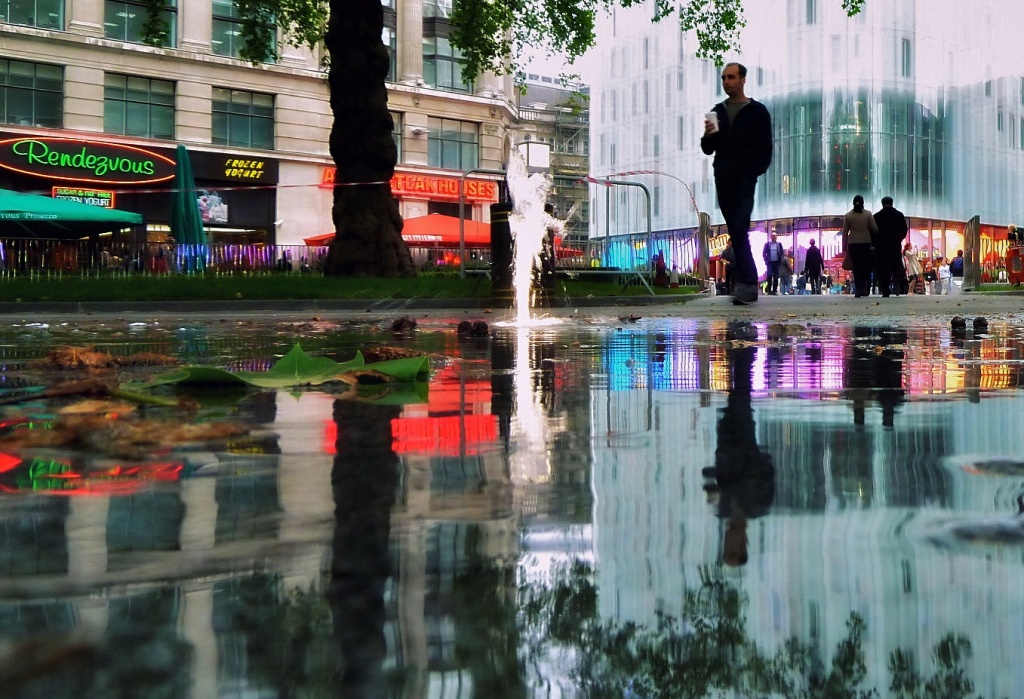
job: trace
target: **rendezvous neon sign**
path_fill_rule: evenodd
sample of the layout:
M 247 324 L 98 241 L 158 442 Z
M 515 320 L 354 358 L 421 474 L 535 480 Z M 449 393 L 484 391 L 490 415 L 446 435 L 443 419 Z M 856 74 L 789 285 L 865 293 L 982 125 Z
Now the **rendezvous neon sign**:
M 158 153 L 132 146 L 79 139 L 68 139 L 44 137 L 34 138 L 23 137 L 0 140 L 0 168 L 23 174 L 60 181 L 123 185 L 130 184 L 141 185 L 167 181 L 174 177 L 175 161 Z

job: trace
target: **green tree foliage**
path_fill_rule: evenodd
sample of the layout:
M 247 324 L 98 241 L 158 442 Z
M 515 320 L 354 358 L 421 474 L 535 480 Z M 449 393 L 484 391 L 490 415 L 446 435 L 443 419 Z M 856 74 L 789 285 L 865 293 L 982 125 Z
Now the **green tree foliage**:
M 272 39 L 267 28 L 272 17 L 288 43 L 296 46 L 325 47 L 331 68 L 328 79 L 335 122 L 330 145 L 337 169 L 332 215 L 337 231 L 324 265 L 326 275 L 406 276 L 414 273 L 410 254 L 400 235 L 402 223 L 389 186 L 398 154 L 388 145 L 393 124 L 387 110 L 387 54 L 381 42 L 383 15 L 380 0 L 234 0 L 242 19 L 243 58 L 257 64 L 272 55 Z M 727 52 L 739 49 L 740 31 L 745 24 L 742 0 L 470 0 L 454 0 L 451 39 L 465 57 L 464 76 L 470 80 L 486 70 L 500 74 L 521 73 L 523 66 L 517 64 L 528 48 L 541 48 L 572 63 L 595 44 L 595 22 L 599 12 L 644 5 L 652 8 L 653 22 L 676 16 L 681 31 L 693 32 L 697 39 L 696 55 L 720 63 Z M 866 0 L 838 0 L 849 15 L 857 14 Z

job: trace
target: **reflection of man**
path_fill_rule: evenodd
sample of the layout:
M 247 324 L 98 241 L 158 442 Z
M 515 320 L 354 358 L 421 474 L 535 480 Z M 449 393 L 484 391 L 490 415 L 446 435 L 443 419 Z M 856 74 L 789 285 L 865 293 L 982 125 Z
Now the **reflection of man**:
M 893 428 L 896 411 L 906 398 L 903 383 L 903 347 L 907 341 L 907 333 L 903 329 L 862 326 L 855 326 L 845 369 L 844 382 L 847 388 L 846 395 L 853 411 L 853 423 L 858 426 L 865 425 L 867 399 L 874 395 L 881 409 L 882 427 Z M 878 351 L 875 342 L 867 340 L 883 335 L 888 346 Z
M 713 165 L 719 206 L 726 223 L 735 253 L 736 263 L 733 303 L 741 305 L 756 302 L 758 275 L 750 245 L 749 229 L 757 178 L 766 172 L 771 161 L 773 151 L 771 118 L 764 105 L 747 97 L 744 91 L 747 69 L 739 63 L 729 63 L 723 69 L 721 77 L 723 90 L 728 96 L 727 100 L 715 105 L 713 110 L 717 118 L 717 128 L 711 120 L 705 120 L 705 132 L 701 140 L 701 149 L 707 155 L 715 154 Z
M 765 515 L 774 500 L 775 489 L 774 478 L 775 470 L 770 455 L 761 451 L 756 441 L 751 395 L 751 374 L 756 348 L 752 346 L 730 346 L 725 353 L 731 369 L 731 384 L 725 408 L 721 412 L 717 427 L 717 439 L 714 468 L 704 469 L 703 475 L 715 482 L 706 484 L 705 488 L 717 502 L 717 515 L 726 520 L 723 544 L 723 563 L 733 566 L 744 565 L 747 560 L 747 542 L 746 529 L 748 520 Z M 747 323 L 731 325 L 727 333 L 728 340 L 752 341 L 757 339 L 757 330 Z

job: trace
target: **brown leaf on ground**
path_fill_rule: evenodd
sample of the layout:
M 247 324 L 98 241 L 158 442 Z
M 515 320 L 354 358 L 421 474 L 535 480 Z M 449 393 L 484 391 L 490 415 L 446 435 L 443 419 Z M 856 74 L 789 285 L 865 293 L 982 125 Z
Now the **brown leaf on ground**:
M 67 370 L 76 369 L 94 370 L 111 369 L 117 366 L 117 361 L 109 353 L 97 351 L 94 347 L 75 347 L 67 346 L 54 349 L 44 358 L 36 360 L 30 364 L 33 368 Z
M 155 353 L 144 352 L 122 357 L 115 358 L 115 360 L 119 366 L 161 366 L 176 365 L 180 364 L 180 360 L 172 356 Z
M 68 414 L 58 416 L 50 429 L 27 430 L 15 429 L 0 439 L 0 449 L 7 450 L 48 447 L 83 447 L 120 458 L 140 458 L 154 448 L 190 443 L 222 440 L 247 435 L 250 429 L 244 424 L 223 422 L 191 424 L 152 419 L 114 419 L 105 414 Z
M 302 332 L 329 332 L 337 330 L 341 327 L 338 323 L 327 321 L 315 317 L 309 321 L 287 322 L 281 322 L 277 324 L 277 327 L 282 330 Z
M 115 419 L 120 416 L 129 414 L 135 411 L 136 406 L 127 402 L 92 399 L 86 399 L 61 408 L 56 412 L 61 415 L 102 415 L 111 419 Z
M 178 359 L 168 355 L 144 352 L 122 357 L 115 357 L 106 352 L 98 351 L 93 346 L 83 347 L 64 346 L 53 350 L 45 357 L 30 363 L 31 368 L 55 370 L 82 370 L 95 371 L 115 368 L 119 366 L 159 366 L 176 365 L 180 363 Z
M 365 348 L 360 350 L 366 362 L 371 363 L 416 357 L 428 354 L 420 350 L 389 346 L 381 346 L 379 347 Z
M 378 371 L 365 369 L 354 369 L 339 376 L 344 382 L 349 383 L 349 379 L 343 377 L 350 377 L 355 379 L 358 384 L 379 384 L 392 382 L 393 378 Z

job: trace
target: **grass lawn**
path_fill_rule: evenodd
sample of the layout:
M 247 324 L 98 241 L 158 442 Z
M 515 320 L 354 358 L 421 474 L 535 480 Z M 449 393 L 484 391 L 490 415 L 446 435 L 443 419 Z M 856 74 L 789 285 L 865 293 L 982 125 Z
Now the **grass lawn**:
M 22 274 L 0 276 L 0 302 L 49 302 L 149 301 L 172 300 L 284 299 L 487 298 L 491 296 L 490 280 L 478 276 L 461 278 L 456 275 L 426 275 L 398 279 L 325 277 L 317 274 L 289 274 L 271 273 L 181 276 L 177 275 L 117 274 L 94 276 L 69 275 L 33 276 Z M 623 285 L 613 281 L 589 281 L 558 279 L 556 296 L 573 298 L 584 297 L 644 296 L 649 294 L 647 288 L 638 284 Z M 654 289 L 657 294 L 682 295 L 692 293 L 697 289 L 686 287 L 678 289 Z

